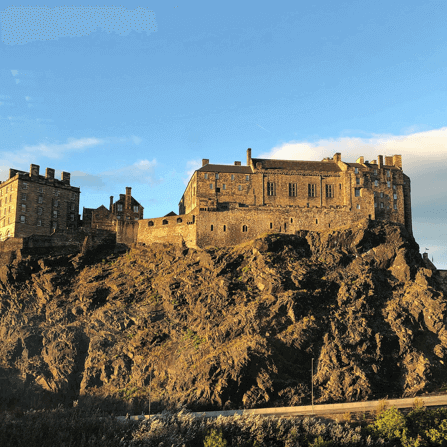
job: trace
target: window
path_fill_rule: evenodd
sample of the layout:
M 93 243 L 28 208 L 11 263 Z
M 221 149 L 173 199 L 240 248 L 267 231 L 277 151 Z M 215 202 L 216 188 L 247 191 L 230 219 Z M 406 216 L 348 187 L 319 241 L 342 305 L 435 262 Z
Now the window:
M 182 223 L 182 218 L 177 218 L 177 223 Z
M 38 192 L 41 193 L 43 193 L 43 187 L 41 186 L 38 187 Z
M 397 205 L 398 204 L 394 203 L 394 210 L 397 210 Z
M 219 179 L 219 173 L 216 173 L 215 176 L 216 179 Z
M 140 219 L 137 217 L 134 218 L 135 222 L 136 221 Z
M 275 184 L 274 182 L 267 182 L 267 195 L 270 196 L 274 196 L 276 195 L 276 191 Z
M 223 184 L 222 187 L 223 190 L 226 190 L 226 184 Z
M 75 200 L 76 196 L 77 195 L 73 192 L 72 191 L 71 198 L 73 200 Z M 41 192 L 43 192 L 42 190 Z
M 57 222 L 53 222 L 52 225 L 52 229 L 55 230 L 57 229 Z
M 70 210 L 73 211 L 74 211 L 75 207 L 76 206 L 72 203 L 70 206 Z
M 270 229 L 274 228 L 273 227 L 273 223 L 270 223 Z
M 360 188 L 355 188 L 355 197 L 360 197 Z
M 162 222 L 162 225 L 167 225 L 168 224 L 168 220 L 164 219 Z
M 12 202 L 12 195 L 10 195 L 9 200 L 9 202 Z
M 44 197 L 40 196 L 38 198 L 38 203 L 41 204 L 43 203 L 43 198 Z
M 242 191 L 242 185 L 238 185 L 238 190 L 241 191 Z
M 204 173 L 204 178 L 207 179 L 208 179 L 208 173 Z
M 8 221 L 7 219 L 8 224 L 10 224 L 10 217 L 8 217 Z
M 153 221 L 149 221 L 148 224 L 148 226 L 154 226 L 154 222 Z
M 358 176 L 356 179 L 356 185 L 360 185 L 360 179 Z
M 99 218 L 99 214 L 95 214 L 95 218 L 98 219 Z
M 291 217 L 290 222 L 293 223 L 293 218 L 292 219 Z
M 329 198 L 333 198 L 334 196 L 334 189 L 333 185 L 327 185 L 325 186 L 326 192 L 326 197 Z
M 393 195 L 394 200 L 397 200 L 397 195 L 395 192 Z
M 393 189 L 396 190 L 396 185 L 393 185 Z
M 243 225 L 242 230 L 242 232 L 247 232 L 248 230 L 247 226 L 245 225 Z
M 12 212 L 11 211 L 11 206 L 9 206 L 8 209 L 8 213 Z
M 0 192 L 0 196 L 3 196 L 3 189 L 1 189 Z
M 55 190 L 57 191 L 54 191 L 54 195 L 57 196 L 59 196 L 59 191 Z
M 374 203 L 374 207 L 377 208 L 377 203 Z
M 249 181 L 250 180 L 250 176 L 248 175 L 246 175 L 246 181 Z
M 358 209 L 360 209 L 360 204 L 357 204 L 356 207 Z
M 391 175 L 391 174 L 390 170 L 387 170 L 386 173 L 386 177 L 390 177 Z
M 374 182 L 374 186 L 377 187 L 379 186 L 379 184 L 378 180 L 375 180 Z
M 213 231 L 213 225 L 211 225 L 210 228 L 211 231 Z
M 25 201 L 26 201 L 27 197 L 26 193 L 22 193 L 22 200 Z
M 0 208 L 2 205 L 2 200 L 0 200 Z
M 8 200 L 7 196 L 6 198 L 5 196 L 5 204 L 7 204 Z
M 58 207 L 59 202 L 60 201 L 56 200 L 54 202 L 54 207 Z M 99 217 L 97 214 L 96 217 Z
M 9 191 L 9 187 L 6 187 L 6 193 L 10 192 Z
M 26 212 L 26 204 L 22 204 L 21 206 L 22 212 Z
M 42 226 L 42 221 L 43 220 L 39 219 L 37 221 L 37 226 Z
M 380 192 L 380 198 L 383 198 L 384 197 L 384 193 L 382 192 Z
M 53 212 L 53 218 L 57 218 L 58 216 L 58 212 L 59 211 L 55 210 Z
M 377 175 L 378 172 L 377 169 L 374 169 L 374 175 Z
M 123 209 L 123 205 L 122 204 L 118 204 L 117 207 L 117 211 L 122 211 Z
M 73 221 L 74 221 L 74 216 L 72 213 L 70 216 L 70 220 Z
M 297 195 L 297 184 L 295 183 L 289 183 L 289 196 L 292 197 L 296 197 Z
M 391 184 L 390 181 L 387 181 L 387 187 L 390 188 L 391 188 Z
M 231 174 L 231 179 L 233 182 L 235 178 L 234 174 Z
M 20 221 L 21 223 L 25 223 L 25 216 L 23 215 L 20 216 Z
M 380 202 L 380 208 L 384 209 L 382 208 L 384 208 L 384 203 L 382 202 Z
M 129 220 L 130 218 L 130 216 L 126 216 L 126 220 Z
M 374 194 L 373 192 L 374 195 L 374 199 L 376 196 L 376 192 L 374 190 Z
M 358 167 L 355 167 L 355 174 L 358 174 L 359 172 L 359 171 Z
M 139 210 L 139 206 L 135 205 L 137 206 L 133 206 L 133 210 L 136 214 Z
M 223 231 L 226 232 L 226 225 L 223 225 Z
M 314 184 L 308 184 L 308 196 L 311 197 L 316 197 L 316 185 Z
M 117 219 L 120 220 L 121 220 L 121 216 L 117 216 Z
M 28 189 L 28 183 L 24 182 L 23 181 L 22 188 L 23 189 Z
M 342 185 L 340 182 L 339 187 L 340 191 L 342 189 Z
M 211 182 L 210 186 L 210 190 L 213 190 L 213 185 Z

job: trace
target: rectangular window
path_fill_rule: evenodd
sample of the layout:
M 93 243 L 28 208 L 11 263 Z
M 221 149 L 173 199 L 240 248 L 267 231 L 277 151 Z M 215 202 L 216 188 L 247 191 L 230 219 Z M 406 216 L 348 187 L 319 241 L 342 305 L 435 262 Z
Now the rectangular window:
M 43 187 L 41 186 L 38 187 L 38 192 L 43 193 Z
M 210 186 L 210 190 L 213 190 L 213 185 L 211 182 Z
M 379 186 L 379 184 L 378 180 L 375 180 L 374 182 L 374 186 L 377 187 Z
M 393 189 L 396 190 L 396 185 L 393 185 Z
M 387 170 L 386 173 L 386 177 L 390 177 L 391 175 L 391 174 L 390 170 Z
M 9 202 L 12 202 L 12 195 L 10 195 L 9 200 Z
M 56 200 L 54 202 L 54 207 L 58 207 L 59 202 L 60 201 Z
M 384 193 L 382 192 L 380 192 L 380 197 L 383 198 L 384 197 Z
M 357 203 L 356 208 L 359 209 L 361 208 L 359 203 L 358 205 Z
M 25 223 L 25 217 L 26 216 L 22 215 L 20 217 L 21 220 L 20 221 L 21 223 Z
M 329 198 L 333 198 L 334 196 L 334 189 L 333 185 L 326 184 L 328 185 L 325 186 L 326 190 L 326 197 Z
M 355 174 L 358 174 L 359 172 L 359 171 L 358 167 L 355 167 Z
M 27 200 L 27 196 L 26 193 L 22 193 L 22 200 L 25 201 Z
M 42 207 L 38 207 L 38 213 L 37 211 L 38 215 L 42 215 L 42 210 L 43 212 Z
M 40 196 L 38 198 L 38 203 L 41 204 L 43 203 L 43 198 L 44 197 Z
M 289 183 L 289 196 L 292 197 L 296 197 L 297 195 L 297 184 L 295 183 Z
M 43 220 L 39 219 L 37 221 L 37 226 L 42 226 L 42 221 Z
M 122 211 L 123 209 L 123 205 L 122 204 L 118 204 L 117 207 L 117 211 Z
M 246 181 L 249 181 L 250 180 L 250 176 L 248 175 L 246 175 Z
M 7 196 L 6 198 L 5 196 L 5 204 L 7 204 L 8 200 Z
M 235 177 L 233 173 L 231 176 L 231 180 L 234 181 Z
M 374 203 L 374 207 L 377 208 L 377 203 Z
M 393 196 L 394 200 L 397 200 L 397 195 L 395 192 Z
M 356 184 L 359 185 L 360 185 L 360 178 L 357 177 L 356 180 Z
M 75 205 L 73 204 L 71 204 L 70 208 L 73 212 L 75 208 Z
M 242 191 L 242 185 L 238 185 L 238 190 L 241 191 Z
M 0 208 L 2 205 L 2 200 L 0 200 Z
M 26 204 L 22 204 L 21 206 L 22 212 L 26 212 Z
M 391 186 L 391 185 L 390 181 L 387 181 L 387 187 L 390 188 Z
M 382 208 L 383 210 L 384 206 L 383 202 L 380 202 L 380 208 Z
M 204 173 L 204 178 L 207 179 L 208 179 L 208 173 Z
M 374 169 L 374 175 L 377 175 L 378 172 L 377 169 Z
M 11 206 L 8 207 L 8 211 L 10 214 L 11 210 Z
M 355 197 L 360 197 L 360 188 L 355 188 Z
M 311 197 L 316 197 L 316 184 L 308 184 L 308 196 Z
M 53 218 L 57 218 L 58 217 L 58 213 L 57 210 L 54 210 L 53 213 Z
M 219 179 L 219 173 L 216 173 L 215 176 L 216 179 Z
M 57 196 L 59 196 L 59 191 L 55 190 L 57 191 L 54 191 L 54 195 Z
M 226 184 L 223 184 L 222 187 L 223 190 L 226 190 Z
M 133 209 L 134 212 L 138 212 L 139 211 L 139 207 L 138 206 L 134 206 Z
M 6 193 L 10 192 L 9 191 L 9 187 L 6 187 Z
M 270 196 L 274 196 L 276 195 L 276 191 L 275 184 L 274 182 L 267 182 L 267 195 Z
M 22 189 L 28 189 L 28 183 L 24 182 L 22 185 Z

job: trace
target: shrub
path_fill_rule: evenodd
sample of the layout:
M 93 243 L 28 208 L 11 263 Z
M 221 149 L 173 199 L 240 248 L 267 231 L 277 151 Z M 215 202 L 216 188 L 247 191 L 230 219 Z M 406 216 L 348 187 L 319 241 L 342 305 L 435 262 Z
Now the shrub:
M 220 432 L 216 431 L 218 430 L 212 429 L 209 435 L 205 437 L 204 442 L 204 447 L 226 447 L 228 442 L 224 439 L 221 430 Z
M 406 421 L 405 417 L 399 410 L 394 407 L 388 409 L 381 412 L 377 417 L 374 423 L 368 426 L 372 432 L 376 435 L 384 438 L 388 440 L 397 440 L 401 439 L 403 433 L 406 428 Z

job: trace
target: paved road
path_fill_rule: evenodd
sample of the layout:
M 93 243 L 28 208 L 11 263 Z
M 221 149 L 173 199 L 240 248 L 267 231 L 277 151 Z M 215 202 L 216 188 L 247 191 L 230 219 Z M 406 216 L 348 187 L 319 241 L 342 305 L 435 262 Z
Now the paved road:
M 323 415 L 349 412 L 353 413 L 358 412 L 372 411 L 376 410 L 380 401 L 372 401 L 356 402 L 333 404 L 322 404 L 311 406 L 279 407 L 259 409 L 243 410 L 215 411 L 191 413 L 197 417 L 205 417 L 232 416 L 236 414 L 248 414 L 270 416 L 289 416 L 312 415 Z M 418 396 L 417 398 L 422 400 L 425 406 L 447 406 L 447 395 L 441 395 L 439 396 Z M 386 401 L 390 407 L 393 406 L 397 408 L 412 408 L 415 398 L 404 398 L 400 399 L 390 399 Z M 131 416 L 127 419 L 134 420 L 141 420 L 148 419 L 149 415 L 141 415 L 139 416 Z M 123 421 L 126 420 L 126 416 L 120 416 L 116 418 Z

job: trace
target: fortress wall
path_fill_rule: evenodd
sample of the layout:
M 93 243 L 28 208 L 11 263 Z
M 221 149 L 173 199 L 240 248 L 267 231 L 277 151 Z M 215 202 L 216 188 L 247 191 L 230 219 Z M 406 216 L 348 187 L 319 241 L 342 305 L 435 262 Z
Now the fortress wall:
M 192 214 L 185 215 L 173 216 L 151 219 L 143 219 L 139 221 L 138 236 L 136 241 L 140 244 L 163 243 L 171 243 L 181 245 L 184 243 L 190 247 L 196 246 L 196 226 L 195 221 L 196 217 Z
M 292 234 L 300 230 L 325 231 L 352 224 L 368 217 L 367 210 L 351 210 L 340 208 L 282 208 L 274 207 L 270 209 L 264 208 L 255 208 L 251 209 L 243 208 L 229 212 L 205 212 L 197 216 L 197 243 L 198 247 L 215 246 L 232 246 L 252 239 L 269 232 Z
M 139 225 L 139 221 L 131 220 L 127 221 L 117 220 L 116 227 L 116 238 L 117 242 L 129 245 L 137 241 Z

